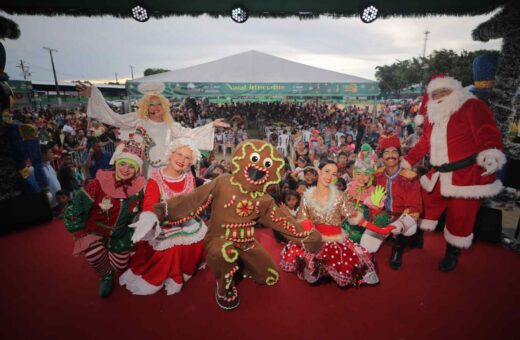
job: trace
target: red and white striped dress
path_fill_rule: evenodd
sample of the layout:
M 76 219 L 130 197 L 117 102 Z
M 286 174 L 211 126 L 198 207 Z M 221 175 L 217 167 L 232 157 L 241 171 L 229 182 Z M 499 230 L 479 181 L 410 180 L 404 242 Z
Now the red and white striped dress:
M 164 287 L 168 295 L 178 293 L 184 284 L 206 260 L 203 245 L 203 239 L 208 230 L 204 222 L 196 220 L 191 220 L 180 226 L 162 225 L 152 238 L 136 243 L 136 253 L 131 257 L 129 268 L 120 278 L 120 284 L 125 285 L 134 295 L 149 295 L 155 293 Z M 167 177 L 161 169 L 152 174 L 152 178 L 148 180 L 143 202 L 143 212 L 153 211 L 154 205 L 175 196 L 182 195 L 191 191 L 195 188 L 195 179 L 190 171 L 177 178 Z

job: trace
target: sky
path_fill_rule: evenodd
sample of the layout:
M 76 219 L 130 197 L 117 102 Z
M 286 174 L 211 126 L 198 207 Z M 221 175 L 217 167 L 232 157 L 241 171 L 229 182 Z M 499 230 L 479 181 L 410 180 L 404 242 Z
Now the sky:
M 457 51 L 485 49 L 500 50 L 501 40 L 493 40 L 487 43 L 476 42 L 471 39 L 471 32 L 478 24 L 486 20 L 494 14 L 471 17 L 451 17 L 401 18 L 379 19 L 370 24 L 365 24 L 357 17 L 335 19 L 327 17 L 311 20 L 300 20 L 296 18 L 274 19 L 259 19 L 251 18 L 244 24 L 236 24 L 229 18 L 212 18 L 208 16 L 152 19 L 142 24 L 131 18 L 119 19 L 108 17 L 73 17 L 13 16 L 0 13 L 18 23 L 22 33 L 19 39 L 3 41 L 7 54 L 6 71 L 12 79 L 23 79 L 20 68 L 15 67 L 23 60 L 29 67 L 32 81 L 53 81 L 52 68 L 48 51 L 43 46 L 55 48 L 54 59 L 59 81 L 84 80 L 99 82 L 115 81 L 116 73 L 119 81 L 123 82 L 131 77 L 130 65 L 134 66 L 134 78 L 142 77 L 145 68 L 164 68 L 172 70 L 195 65 L 250 50 L 255 50 L 313 66 L 375 80 L 375 67 L 423 55 L 424 31 L 429 30 L 426 55 L 437 49 L 445 48 Z

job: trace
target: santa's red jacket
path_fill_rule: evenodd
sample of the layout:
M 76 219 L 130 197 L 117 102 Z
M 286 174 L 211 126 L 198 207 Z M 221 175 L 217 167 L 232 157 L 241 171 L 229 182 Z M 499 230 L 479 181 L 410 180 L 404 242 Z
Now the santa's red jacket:
M 481 165 L 483 155 L 506 160 L 503 155 L 503 144 L 500 132 L 493 118 L 493 113 L 485 103 L 471 95 L 467 95 L 459 108 L 447 119 L 435 124 L 430 123 L 430 118 L 426 118 L 420 140 L 404 159 L 411 165 L 415 164 L 427 154 L 429 154 L 431 166 L 440 166 L 447 163 L 452 163 L 466 159 L 474 155 L 480 155 L 473 164 L 458 170 L 447 172 L 440 172 L 433 168 L 425 175 L 420 180 L 422 187 L 430 193 L 439 180 L 441 194 L 446 197 L 479 198 L 494 196 L 502 190 L 502 184 L 494 174 L 482 176 L 485 170 Z

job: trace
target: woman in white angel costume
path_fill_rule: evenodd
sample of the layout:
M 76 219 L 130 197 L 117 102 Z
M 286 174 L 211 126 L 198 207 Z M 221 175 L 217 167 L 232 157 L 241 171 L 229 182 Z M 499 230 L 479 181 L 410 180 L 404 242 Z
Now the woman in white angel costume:
M 88 102 L 87 113 L 88 117 L 96 119 L 102 123 L 120 128 L 122 139 L 127 139 L 129 134 L 134 132 L 139 125 L 144 128 L 150 138 L 150 145 L 146 148 L 145 161 L 143 165 L 143 174 L 146 178 L 150 178 L 154 170 L 163 167 L 169 163 L 164 157 L 167 147 L 174 139 L 184 137 L 189 138 L 195 142 L 198 149 L 203 150 L 213 150 L 214 144 L 214 132 L 216 127 L 229 127 L 229 124 L 225 123 L 223 119 L 218 119 L 206 125 L 192 129 L 183 127 L 178 123 L 174 122 L 170 112 L 170 101 L 162 95 L 165 86 L 161 83 L 143 83 L 139 85 L 139 91 L 144 94 L 139 103 L 139 111 L 121 115 L 115 112 L 109 107 L 99 89 L 94 86 L 88 86 L 80 82 L 76 88 L 81 95 L 90 97 Z

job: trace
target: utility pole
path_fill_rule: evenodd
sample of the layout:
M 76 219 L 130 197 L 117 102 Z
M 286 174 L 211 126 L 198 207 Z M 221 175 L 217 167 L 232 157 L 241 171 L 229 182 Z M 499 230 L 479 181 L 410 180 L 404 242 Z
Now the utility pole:
M 427 44 L 428 36 L 430 33 L 429 29 L 428 31 L 427 29 L 424 33 L 425 36 L 424 37 L 423 55 L 423 59 L 424 58 L 426 53 L 426 48 Z
M 30 74 L 29 68 L 24 62 L 23 60 L 20 60 L 20 64 L 19 66 L 15 66 L 21 69 L 24 79 L 25 80 L 27 80 L 27 77 L 30 77 L 31 73 Z
M 53 72 L 54 76 L 55 83 L 57 95 L 58 99 L 60 95 L 59 91 L 59 87 L 56 73 L 55 68 L 54 62 L 53 60 L 53 56 L 52 52 L 58 52 L 58 50 L 47 47 L 43 47 L 43 49 L 45 49 L 49 51 L 50 55 Z
M 118 78 L 117 71 L 115 74 L 116 84 L 118 84 Z
M 134 76 L 133 71 L 135 66 L 131 65 L 129 65 L 129 66 L 131 70 L 131 79 L 134 80 Z

